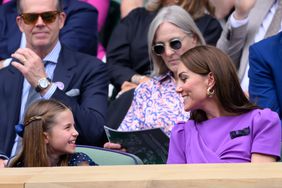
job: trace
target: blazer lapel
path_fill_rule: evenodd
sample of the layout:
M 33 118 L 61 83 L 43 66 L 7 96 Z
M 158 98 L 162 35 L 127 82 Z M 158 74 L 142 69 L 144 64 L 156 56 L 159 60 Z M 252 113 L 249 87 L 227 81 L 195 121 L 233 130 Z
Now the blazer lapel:
M 9 97 L 7 98 L 9 106 L 11 106 L 12 107 L 8 109 L 12 110 L 7 114 L 13 114 L 17 117 L 13 118 L 14 119 L 18 120 L 19 118 L 20 111 L 21 107 L 22 91 L 23 87 L 23 82 L 24 78 L 20 72 L 17 69 L 10 65 L 8 68 L 7 78 L 9 78 L 4 84 L 4 91 L 9 94 Z
M 73 72 L 72 70 L 75 66 L 76 64 L 75 59 L 72 54 L 66 47 L 62 46 L 57 65 L 54 71 L 54 75 L 53 80 L 55 83 L 56 81 L 61 82 L 64 84 L 64 88 L 63 91 L 66 91 L 68 87 L 73 76 Z

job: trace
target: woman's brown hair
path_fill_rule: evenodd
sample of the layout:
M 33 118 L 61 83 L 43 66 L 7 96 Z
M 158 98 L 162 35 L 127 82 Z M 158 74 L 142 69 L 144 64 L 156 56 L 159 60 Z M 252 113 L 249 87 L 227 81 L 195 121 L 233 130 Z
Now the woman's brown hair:
M 215 84 L 213 88 L 215 91 L 215 96 L 222 107 L 228 112 L 236 114 L 242 114 L 254 109 L 258 108 L 256 105 L 250 102 L 244 93 L 240 85 L 237 75 L 236 70 L 229 56 L 217 48 L 212 46 L 204 46 L 198 46 L 189 50 L 180 57 L 185 66 L 191 71 L 197 74 L 203 75 L 207 75 L 211 72 L 214 76 Z M 201 110 L 195 110 L 191 112 L 191 118 L 197 122 L 201 122 L 207 120 L 207 116 L 205 112 Z

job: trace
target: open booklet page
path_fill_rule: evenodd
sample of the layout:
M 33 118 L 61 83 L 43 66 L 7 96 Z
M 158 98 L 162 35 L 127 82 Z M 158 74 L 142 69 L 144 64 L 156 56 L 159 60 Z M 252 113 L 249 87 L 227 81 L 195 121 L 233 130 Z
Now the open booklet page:
M 128 153 L 131 153 L 137 156 L 142 160 L 144 164 L 165 164 L 167 159 L 169 142 L 169 137 L 165 134 L 161 128 L 157 128 L 142 130 L 123 132 L 125 131 L 118 131 L 110 128 L 106 126 L 104 126 L 107 137 L 109 141 L 115 143 L 119 143 L 126 149 Z

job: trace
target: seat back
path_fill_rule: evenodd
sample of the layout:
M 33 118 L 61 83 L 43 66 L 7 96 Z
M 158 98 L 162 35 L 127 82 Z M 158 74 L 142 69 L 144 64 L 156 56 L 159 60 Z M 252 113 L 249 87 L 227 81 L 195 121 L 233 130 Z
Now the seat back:
M 76 150 L 76 152 L 82 152 L 86 154 L 96 163 L 101 166 L 110 165 L 134 165 L 143 164 L 142 160 L 136 156 L 132 154 L 127 153 L 113 150 L 103 148 L 92 146 L 81 145 L 77 145 Z

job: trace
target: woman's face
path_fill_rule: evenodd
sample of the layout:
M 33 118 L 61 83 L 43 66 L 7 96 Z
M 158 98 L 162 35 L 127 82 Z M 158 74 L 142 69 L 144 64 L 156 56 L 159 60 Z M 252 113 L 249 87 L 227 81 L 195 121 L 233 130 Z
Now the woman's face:
M 177 87 L 176 91 L 182 95 L 184 103 L 184 109 L 185 111 L 189 111 L 193 110 L 200 109 L 204 110 L 207 103 L 206 102 L 208 98 L 207 93 L 207 88 L 210 86 L 211 82 L 211 75 L 204 76 L 193 72 L 188 69 L 183 63 L 180 63 L 178 69 L 177 77 L 178 77 L 177 83 Z
M 197 42 L 195 37 L 192 37 L 183 32 L 181 29 L 174 25 L 168 22 L 165 22 L 160 25 L 156 32 L 155 37 L 154 46 L 163 46 L 164 48 L 164 52 L 159 54 L 165 63 L 169 70 L 173 72 L 175 76 L 176 75 L 179 63 L 180 63 L 180 57 L 183 53 L 192 48 L 196 46 Z M 180 42 L 180 49 L 178 44 L 178 49 L 173 49 L 173 44 L 178 43 Z

